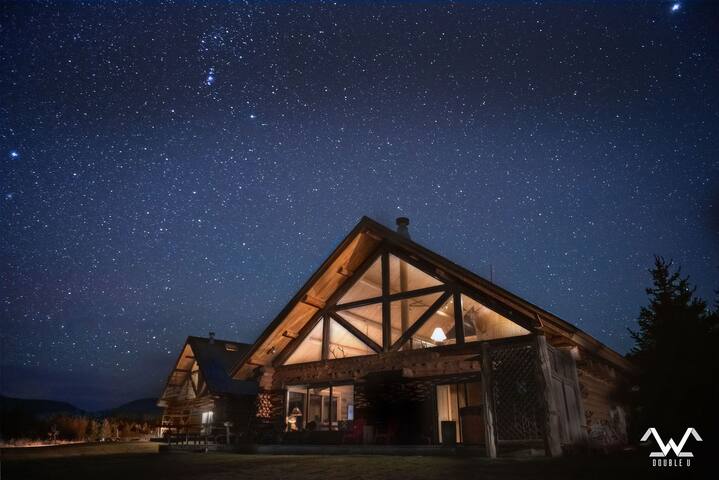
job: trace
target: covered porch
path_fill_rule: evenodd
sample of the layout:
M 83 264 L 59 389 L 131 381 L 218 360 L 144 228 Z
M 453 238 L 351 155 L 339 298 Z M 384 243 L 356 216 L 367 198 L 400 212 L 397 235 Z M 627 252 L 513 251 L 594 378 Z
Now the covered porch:
M 277 442 L 286 445 L 402 445 L 456 447 L 470 447 L 491 457 L 520 450 L 541 450 L 550 455 L 559 455 L 562 445 L 580 440 L 583 435 L 578 386 L 568 381 L 574 372 L 574 362 L 569 354 L 549 346 L 540 334 L 422 350 L 394 352 L 380 356 L 350 358 L 315 364 L 304 364 L 282 367 L 272 372 L 273 385 L 281 382 L 282 389 L 274 394 L 275 399 L 282 402 L 282 417 Z

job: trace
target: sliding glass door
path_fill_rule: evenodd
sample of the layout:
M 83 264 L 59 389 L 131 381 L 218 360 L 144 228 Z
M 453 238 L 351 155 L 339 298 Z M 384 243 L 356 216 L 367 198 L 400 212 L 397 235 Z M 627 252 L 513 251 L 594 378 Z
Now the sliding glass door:
M 300 385 L 287 387 L 287 407 L 286 414 L 288 431 L 297 431 L 306 429 L 313 430 L 337 430 L 340 423 L 354 420 L 354 385 L 311 386 Z

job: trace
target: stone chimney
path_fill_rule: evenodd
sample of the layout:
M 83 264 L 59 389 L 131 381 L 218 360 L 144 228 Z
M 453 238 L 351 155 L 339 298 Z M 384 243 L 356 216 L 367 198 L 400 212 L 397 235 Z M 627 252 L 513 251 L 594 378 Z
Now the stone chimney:
M 408 228 L 410 222 L 408 217 L 397 217 L 396 220 L 397 230 L 396 228 L 397 233 L 403 236 L 408 239 L 410 239 L 410 236 Z
M 215 340 L 215 332 L 210 331 L 209 334 L 209 342 L 210 344 L 214 344 Z

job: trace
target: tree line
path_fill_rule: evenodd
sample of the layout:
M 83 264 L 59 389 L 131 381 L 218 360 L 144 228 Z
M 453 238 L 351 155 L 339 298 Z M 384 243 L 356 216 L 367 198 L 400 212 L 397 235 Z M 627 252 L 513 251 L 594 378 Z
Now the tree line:
M 137 438 L 148 438 L 156 432 L 156 422 L 114 417 L 98 418 L 86 415 L 61 413 L 49 415 L 34 415 L 19 409 L 13 410 L 3 411 L 0 425 L 2 440 L 6 443 L 22 443 L 26 441 L 40 441 L 50 443 L 66 441 L 92 442 L 109 441 Z

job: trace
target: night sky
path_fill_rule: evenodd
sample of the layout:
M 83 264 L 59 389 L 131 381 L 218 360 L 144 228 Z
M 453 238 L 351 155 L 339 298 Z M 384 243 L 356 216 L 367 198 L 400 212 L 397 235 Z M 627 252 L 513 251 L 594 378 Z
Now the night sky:
M 186 336 L 216 331 L 218 337 L 251 343 L 364 214 L 393 227 L 395 216 L 410 216 L 412 239 L 488 278 L 491 264 L 495 282 L 575 324 L 623 354 L 632 345 L 627 333 L 645 300 L 654 253 L 674 258 L 709 300 L 719 285 L 719 137 L 719 3 L 680 2 L 488 2 L 478 5 L 331 3 L 296 6 L 268 3 L 104 2 L 2 3 L 0 27 L 0 162 L 2 394 L 68 400 L 85 409 L 103 408 L 140 397 L 158 395 Z

